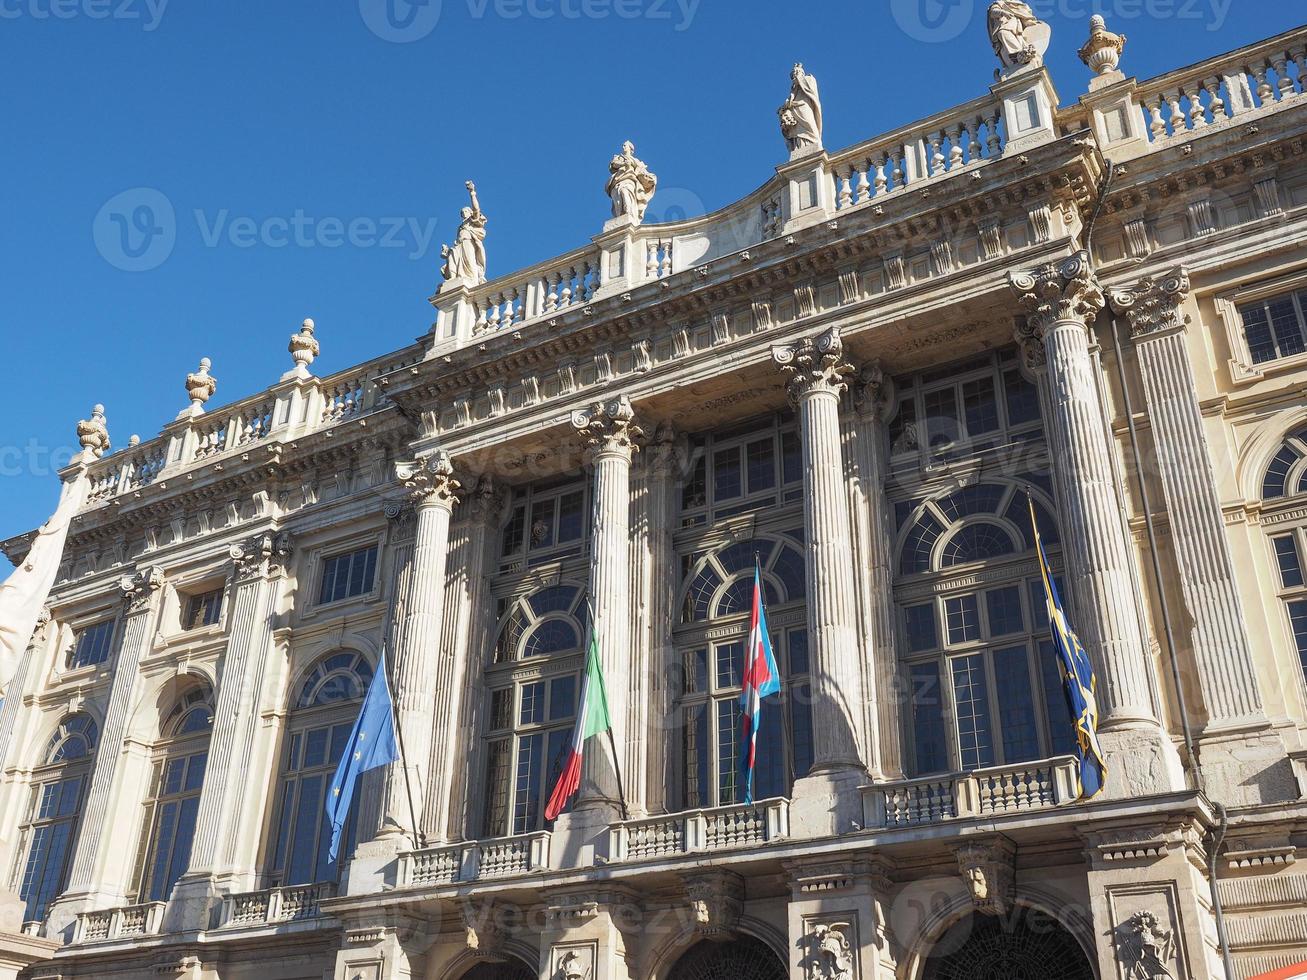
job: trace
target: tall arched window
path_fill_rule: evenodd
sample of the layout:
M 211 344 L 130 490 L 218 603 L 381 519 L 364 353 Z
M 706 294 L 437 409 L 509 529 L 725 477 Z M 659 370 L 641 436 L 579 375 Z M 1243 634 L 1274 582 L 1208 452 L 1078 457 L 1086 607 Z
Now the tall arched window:
M 283 885 L 338 880 L 340 862 L 326 860 L 331 831 L 325 817 L 325 797 L 373 675 L 373 667 L 363 655 L 348 650 L 321 657 L 300 680 L 292 692 L 291 709 L 284 746 L 281 782 L 277 811 L 275 841 L 270 863 L 271 878 Z M 353 851 L 358 795 L 347 821 L 340 854 L 347 855 Z
M 98 726 L 89 715 L 78 713 L 64 718 L 48 742 L 42 764 L 35 772 L 27 820 L 21 830 L 26 858 L 18 891 L 25 904 L 25 919 L 29 921 L 43 920 L 49 905 L 65 888 L 86 790 L 99 736 Z
M 681 804 L 687 808 L 735 803 L 744 797 L 740 783 L 741 715 L 739 699 L 752 606 L 755 560 L 761 568 L 771 639 L 783 685 L 781 696 L 765 701 L 757 742 L 754 796 L 757 800 L 787 794 L 794 778 L 805 775 L 812 763 L 811 715 L 808 676 L 805 575 L 801 527 L 793 527 L 788 533 L 732 543 L 709 553 L 689 557 L 680 597 L 680 624 L 675 632 L 680 661 L 677 699 Z
M 928 498 L 899 503 L 897 600 L 900 616 L 900 661 L 913 699 L 907 722 L 909 739 L 908 768 L 917 775 L 1017 763 L 1071 752 L 1073 730 L 1050 633 L 1025 493 L 1015 483 L 986 480 Z M 1057 527 L 1049 509 L 1050 490 L 1045 479 L 1030 477 L 1038 520 L 1045 545 L 1056 555 Z
M 1306 677 L 1307 671 L 1307 524 L 1293 517 L 1300 509 L 1307 491 L 1307 427 L 1288 436 L 1265 470 L 1262 481 L 1262 524 L 1271 529 L 1269 542 L 1278 573 L 1279 596 L 1286 616 L 1289 637 Z
M 583 587 L 578 583 L 559 582 L 510 601 L 501 620 L 494 651 L 494 664 L 487 669 L 488 707 L 485 735 L 484 800 L 481 834 L 487 837 L 527 833 L 544 828 L 543 809 L 566 754 L 575 714 L 587 618 Z
M 151 788 L 135 874 L 136 887 L 140 902 L 166 901 L 174 885 L 185 871 L 190 858 L 213 721 L 213 700 L 211 688 L 204 685 L 195 687 L 178 699 L 163 723 L 160 742 L 156 749 Z

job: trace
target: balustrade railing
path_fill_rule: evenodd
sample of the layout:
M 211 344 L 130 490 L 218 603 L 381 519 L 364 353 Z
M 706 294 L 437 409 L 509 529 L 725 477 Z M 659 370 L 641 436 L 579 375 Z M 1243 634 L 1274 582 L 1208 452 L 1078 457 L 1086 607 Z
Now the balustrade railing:
M 307 920 L 321 916 L 321 902 L 335 895 L 336 887 L 334 883 L 325 882 L 311 884 L 279 887 L 252 892 L 224 896 L 219 919 L 219 928 L 232 927 L 251 927 Z
M 621 822 L 610 827 L 609 851 L 611 861 L 634 860 L 703 851 L 716 851 L 748 846 L 786 838 L 789 834 L 789 800 L 778 798 L 747 805 L 743 804 L 696 810 Z
M 995 767 L 963 773 L 878 784 L 864 789 L 864 815 L 868 827 L 891 828 L 937 823 L 969 817 L 1020 813 L 1057 806 L 1075 799 L 1075 761 L 1070 756 L 1016 765 Z
M 399 884 L 404 885 L 436 885 L 530 874 L 549 866 L 551 834 L 547 831 L 529 834 L 467 842 L 415 850 L 400 855 Z
M 166 902 L 152 902 L 118 908 L 81 913 L 77 916 L 72 939 L 73 944 L 103 941 L 159 934 L 161 928 Z

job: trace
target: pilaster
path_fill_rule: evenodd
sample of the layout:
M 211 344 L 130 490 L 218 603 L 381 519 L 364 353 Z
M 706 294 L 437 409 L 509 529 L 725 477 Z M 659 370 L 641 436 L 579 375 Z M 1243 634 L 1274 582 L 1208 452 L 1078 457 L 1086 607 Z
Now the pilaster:
M 894 980 L 899 956 L 887 917 L 887 900 L 891 887 L 884 863 L 863 857 L 845 859 L 795 861 L 786 865 L 791 892 L 788 908 L 790 961 L 790 977 L 806 980 Z
M 558 890 L 551 892 L 541 944 L 540 976 L 565 980 L 635 980 L 634 964 L 636 951 L 628 947 L 628 933 L 638 930 L 643 917 L 641 905 L 629 891 L 611 887 Z

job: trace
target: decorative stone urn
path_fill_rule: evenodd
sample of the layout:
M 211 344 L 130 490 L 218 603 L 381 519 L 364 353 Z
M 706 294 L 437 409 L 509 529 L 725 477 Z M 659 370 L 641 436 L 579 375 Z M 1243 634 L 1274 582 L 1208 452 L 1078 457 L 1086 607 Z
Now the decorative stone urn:
M 1117 35 L 1107 30 L 1104 16 L 1094 15 L 1090 22 L 1091 33 L 1089 39 L 1079 52 L 1080 59 L 1097 75 L 1103 75 L 1117 70 L 1127 38 L 1123 35 Z

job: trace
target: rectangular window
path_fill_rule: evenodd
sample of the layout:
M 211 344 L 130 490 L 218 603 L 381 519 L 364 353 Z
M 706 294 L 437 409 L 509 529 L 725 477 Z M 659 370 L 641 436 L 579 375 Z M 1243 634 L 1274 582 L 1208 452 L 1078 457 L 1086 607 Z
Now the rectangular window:
M 1040 673 L 1048 714 L 1051 753 L 1055 756 L 1072 754 L 1076 751 L 1077 739 L 1057 653 L 1052 640 L 1043 640 L 1038 643 Z
M 520 738 L 518 742 L 518 756 L 515 792 L 514 821 L 513 834 L 523 834 L 536 828 L 537 810 L 540 793 L 541 771 L 543 763 L 543 736 L 538 734 Z
M 1307 673 L 1307 600 L 1300 600 L 1289 604 L 1291 627 L 1303 670 Z
M 521 689 L 521 701 L 519 723 L 524 726 L 543 723 L 545 707 L 544 703 L 545 695 L 543 682 L 524 684 Z
M 916 401 L 910 396 L 905 398 L 899 403 L 898 410 L 891 420 L 889 426 L 889 435 L 892 454 L 911 451 L 918 448 L 918 440 L 916 424 L 917 418 Z
M 951 645 L 980 639 L 980 624 L 976 596 L 972 594 L 947 598 L 945 601 L 948 641 Z
M 1007 764 L 1028 761 L 1039 757 L 1039 744 L 1033 694 L 1030 681 L 1028 651 L 1024 645 L 997 650 L 993 655 L 995 687 L 999 693 L 998 708 L 1003 751 L 1003 761 Z
M 987 686 L 983 655 L 976 654 L 952 659 L 951 666 L 961 765 L 963 770 L 970 770 L 994 765 L 995 761 Z
M 739 446 L 715 452 L 713 461 L 714 479 L 714 503 L 739 497 L 743 491 Z
M 559 500 L 559 516 L 558 539 L 560 543 L 578 540 L 583 537 L 585 516 L 584 511 L 584 493 L 579 491 L 562 495 Z
M 997 430 L 999 426 L 998 407 L 994 389 L 994 382 L 991 376 L 963 383 L 962 391 L 967 434 L 972 437 Z
M 378 549 L 376 545 L 324 559 L 319 604 L 327 604 L 366 594 L 372 591 L 374 584 Z
M 790 431 L 781 433 L 782 473 L 782 480 L 787 485 L 802 482 L 802 451 L 799 437 L 796 432 Z
M 715 664 L 716 686 L 718 690 L 734 688 L 741 686 L 744 654 L 744 644 L 740 642 L 720 645 L 715 648 Z
M 718 805 L 739 802 L 743 795 L 738 792 L 739 735 L 740 729 L 740 706 L 737 698 L 715 701 L 718 757 Z
M 938 644 L 937 628 L 934 601 L 905 608 L 905 624 L 909 651 L 914 652 L 935 649 Z
M 1008 425 L 1016 426 L 1036 421 L 1040 414 L 1038 389 L 1025 378 L 1019 370 L 1012 369 L 1003 373 L 1005 401 L 1008 413 Z
M 928 445 L 932 447 L 951 444 L 958 439 L 958 414 L 955 391 L 953 387 L 926 393 L 924 397 L 926 431 L 928 435 Z
M 1304 327 L 1304 305 L 1307 301 L 1307 291 L 1291 293 L 1244 305 L 1239 308 L 1252 360 L 1256 364 L 1294 355 L 1307 350 L 1307 331 Z
M 790 704 L 792 728 L 794 768 L 794 775 L 796 779 L 807 775 L 813 763 L 812 700 L 810 686 L 806 681 L 793 685 L 790 694 Z M 793 651 L 791 651 L 791 662 L 793 665 Z
M 76 634 L 74 647 L 69 656 L 68 663 L 69 669 L 73 669 L 102 664 L 109 659 L 115 624 L 115 620 L 107 620 L 84 628 Z
M 1297 543 L 1294 534 L 1273 539 L 1274 546 L 1282 580 L 1283 587 L 1288 588 L 1301 587 L 1304 583 L 1304 577 Z
M 518 505 L 513 508 L 510 518 L 504 528 L 502 535 L 502 555 L 507 556 L 517 554 L 523 546 L 525 529 L 525 506 Z
M 685 479 L 682 491 L 682 510 L 693 510 L 706 506 L 706 458 L 701 452 L 695 459 L 693 465 Z
M 506 833 L 508 794 L 508 776 L 511 752 L 511 740 L 506 738 L 492 740 L 487 746 L 485 813 L 483 823 L 483 837 L 498 837 Z
M 986 592 L 986 599 L 989 623 L 989 635 L 995 637 L 1010 635 L 1024 631 L 1024 621 L 1019 586 L 1007 587 Z
M 183 630 L 191 630 L 217 624 L 220 618 L 222 606 L 223 590 L 219 588 L 202 594 L 188 596 L 183 624 Z
M 48 906 L 65 888 L 70 857 L 70 844 L 80 806 L 83 784 L 83 776 L 72 776 L 36 787 L 33 797 L 32 825 L 29 830 L 30 844 L 20 883 L 19 894 L 25 905 L 25 920 L 43 920 Z
M 774 488 L 776 483 L 775 448 L 773 439 L 769 438 L 749 443 L 746 448 L 747 470 L 747 487 L 750 494 Z
M 912 696 L 912 719 L 915 755 L 915 774 L 919 776 L 949 770 L 949 764 L 944 719 L 944 708 L 938 663 L 914 664 L 910 669 L 910 680 Z
M 711 805 L 710 795 L 711 789 L 709 773 L 710 761 L 708 731 L 708 705 L 702 703 L 683 706 L 682 747 L 683 773 L 683 798 L 688 809 Z

